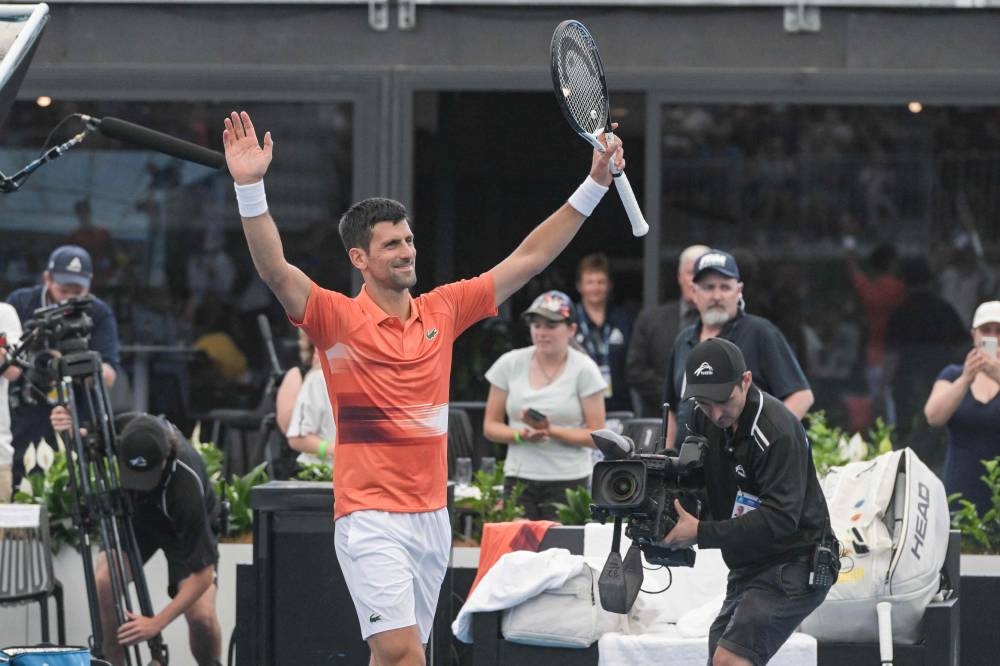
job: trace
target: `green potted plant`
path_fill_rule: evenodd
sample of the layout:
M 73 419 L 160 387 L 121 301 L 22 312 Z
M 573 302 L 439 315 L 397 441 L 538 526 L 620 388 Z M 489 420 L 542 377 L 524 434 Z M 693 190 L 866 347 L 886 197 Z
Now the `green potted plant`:
M 498 461 L 492 472 L 480 470 L 473 475 L 472 484 L 473 491 L 472 496 L 456 500 L 455 505 L 456 509 L 471 514 L 471 528 L 467 537 L 463 532 L 455 535 L 459 545 L 478 545 L 482 537 L 483 524 L 490 522 L 508 522 L 524 516 L 524 509 L 514 498 L 520 497 L 523 487 L 519 482 L 512 489 L 509 497 L 503 491 L 504 475 L 502 461 Z

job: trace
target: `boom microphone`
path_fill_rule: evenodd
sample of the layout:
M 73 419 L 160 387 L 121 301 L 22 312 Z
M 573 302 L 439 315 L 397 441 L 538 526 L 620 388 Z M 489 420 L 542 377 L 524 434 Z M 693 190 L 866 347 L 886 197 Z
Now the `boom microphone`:
M 106 117 L 100 120 L 95 119 L 99 131 L 107 137 L 134 144 L 184 160 L 204 165 L 219 170 L 226 162 L 223 154 L 151 129 L 112 117 Z

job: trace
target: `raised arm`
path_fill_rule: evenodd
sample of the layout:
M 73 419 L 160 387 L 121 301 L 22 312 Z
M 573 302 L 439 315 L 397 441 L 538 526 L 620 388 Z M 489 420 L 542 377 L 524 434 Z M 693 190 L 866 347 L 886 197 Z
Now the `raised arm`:
M 491 270 L 495 287 L 496 302 L 498 306 L 549 265 L 569 243 L 579 230 L 590 211 L 579 211 L 567 202 L 533 230 L 511 254 Z M 619 169 L 624 169 L 624 153 L 617 135 L 613 144 L 603 153 L 594 150 L 589 178 L 578 191 L 585 190 L 598 201 L 603 191 L 607 191 L 612 179 L 609 169 L 609 160 L 615 158 Z M 598 137 L 607 147 L 607 142 L 602 132 Z
M 259 143 L 249 115 L 245 111 L 238 114 L 234 111 L 224 122 L 223 142 L 227 164 L 236 186 L 243 226 L 254 265 L 263 281 L 267 284 L 289 315 L 298 322 L 303 319 L 312 281 L 299 269 L 286 261 L 277 227 L 267 208 L 263 188 L 263 178 L 272 159 L 273 142 L 269 132 L 265 133 L 263 147 Z

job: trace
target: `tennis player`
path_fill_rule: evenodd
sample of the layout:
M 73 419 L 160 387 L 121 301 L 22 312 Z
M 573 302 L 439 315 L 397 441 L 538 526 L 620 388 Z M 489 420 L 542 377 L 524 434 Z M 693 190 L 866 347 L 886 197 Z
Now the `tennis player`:
M 296 325 L 303 328 L 316 345 L 336 420 L 335 541 L 338 560 L 354 602 L 363 638 L 368 642 L 373 666 L 423 665 L 438 597 L 450 554 L 451 534 L 446 504 L 448 396 L 453 340 L 475 322 L 497 314 L 497 306 L 544 269 L 566 247 L 610 186 L 609 160 L 625 168 L 621 141 L 599 136 L 604 152 L 593 152 L 590 174 L 561 208 L 534 229 L 507 259 L 477 277 L 444 285 L 414 299 L 409 292 L 416 282 L 416 248 L 404 205 L 390 199 L 372 198 L 353 204 L 340 220 L 339 231 L 352 265 L 361 272 L 365 284 L 354 298 L 322 288 L 284 258 L 279 232 L 266 203 L 263 178 L 271 161 L 274 143 L 269 132 L 260 144 L 248 113 L 233 113 L 225 121 L 223 139 L 228 167 L 234 181 L 243 226 L 255 267 Z

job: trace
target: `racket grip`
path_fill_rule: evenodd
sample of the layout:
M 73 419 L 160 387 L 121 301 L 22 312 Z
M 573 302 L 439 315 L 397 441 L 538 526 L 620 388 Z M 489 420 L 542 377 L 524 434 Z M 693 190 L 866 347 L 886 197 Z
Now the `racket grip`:
M 624 172 L 617 173 L 619 174 L 614 174 L 613 179 L 626 212 L 631 224 L 634 237 L 642 237 L 648 232 L 649 227 L 638 204 L 628 179 Z
M 882 666 L 891 666 L 893 662 L 893 649 L 891 615 L 891 603 L 884 601 L 877 603 L 876 607 L 878 622 L 878 627 L 880 658 Z

